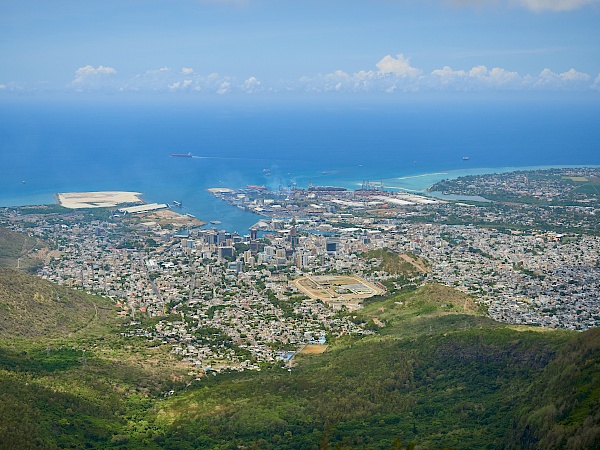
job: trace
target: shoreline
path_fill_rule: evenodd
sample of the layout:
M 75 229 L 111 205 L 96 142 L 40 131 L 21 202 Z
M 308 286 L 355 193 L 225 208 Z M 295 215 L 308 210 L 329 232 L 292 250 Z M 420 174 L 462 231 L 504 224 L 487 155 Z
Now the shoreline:
M 424 173 L 415 173 L 383 178 L 384 189 L 394 192 L 402 191 L 427 195 L 429 188 L 437 182 L 446 179 L 455 179 L 463 176 L 480 175 L 521 171 L 546 170 L 553 169 L 570 168 L 574 169 L 587 167 L 594 168 L 600 167 L 598 164 L 576 164 L 574 165 L 540 165 L 518 166 L 484 167 L 467 167 L 450 170 L 431 170 Z M 214 211 L 214 206 L 201 197 L 194 202 L 188 202 L 188 211 L 198 216 L 208 216 L 212 219 L 222 221 L 222 228 L 231 231 L 245 231 L 251 222 L 255 223 L 255 217 L 239 216 L 236 212 L 230 213 L 220 208 Z M 20 207 L 58 204 L 57 199 L 59 194 L 49 193 L 32 192 L 17 196 L 7 198 L 4 203 L 0 197 L 0 207 Z M 338 185 L 351 189 L 357 189 L 362 184 L 355 179 L 353 180 L 345 180 Z M 146 203 L 155 199 L 153 198 L 147 201 L 142 199 L 140 194 L 140 203 Z M 335 180 L 323 181 L 327 184 L 335 183 Z
M 466 176 L 473 176 L 515 172 L 571 168 L 575 169 L 580 168 L 596 168 L 600 166 L 596 164 L 585 164 L 581 165 L 546 165 L 524 166 L 484 167 L 478 167 L 459 169 L 455 169 L 442 172 L 436 172 L 395 177 L 383 178 L 384 188 L 414 192 L 424 193 L 428 192 L 428 189 L 436 183 L 443 180 L 455 179 Z M 391 181 L 396 181 L 395 185 L 387 184 Z

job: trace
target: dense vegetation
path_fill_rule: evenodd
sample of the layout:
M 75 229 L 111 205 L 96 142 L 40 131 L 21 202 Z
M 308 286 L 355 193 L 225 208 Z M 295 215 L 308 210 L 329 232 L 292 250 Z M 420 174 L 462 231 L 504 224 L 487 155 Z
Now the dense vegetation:
M 29 306 L 22 309 L 23 323 L 8 321 L 0 338 L 0 448 L 170 448 L 236 448 L 285 449 L 354 448 L 377 449 L 404 448 L 592 448 L 600 446 L 600 330 L 581 333 L 507 326 L 486 318 L 468 296 L 435 284 L 374 301 L 352 315 L 353 320 L 377 323 L 378 333 L 364 337 L 345 336 L 331 343 L 326 354 L 297 356 L 291 372 L 278 366 L 265 366 L 261 372 L 226 373 L 194 381 L 186 374 L 189 369 L 174 358 L 166 346 L 140 338 L 121 337 L 119 320 L 104 300 L 63 289 L 24 274 L 4 270 L 0 279 L 2 311 L 26 301 Z M 41 317 L 32 306 L 42 297 L 49 306 Z M 65 328 L 47 335 L 60 316 Z M 29 318 L 35 326 L 29 334 L 21 330 Z M 71 309 L 66 301 L 80 306 Z

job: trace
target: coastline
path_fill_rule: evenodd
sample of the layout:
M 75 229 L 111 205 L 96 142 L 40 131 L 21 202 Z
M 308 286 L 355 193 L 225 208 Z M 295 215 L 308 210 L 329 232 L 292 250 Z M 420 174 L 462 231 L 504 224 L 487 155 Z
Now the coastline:
M 524 166 L 488 167 L 479 167 L 449 170 L 447 171 L 388 178 L 382 179 L 385 188 L 413 192 L 426 193 L 431 186 L 440 181 L 459 178 L 465 176 L 505 173 L 521 171 L 528 171 L 571 168 L 600 167 L 600 165 L 594 164 L 579 164 L 577 165 L 546 165 Z
M 437 182 L 446 179 L 455 179 L 463 176 L 513 172 L 520 171 L 540 170 L 568 168 L 600 167 L 596 164 L 577 164 L 575 165 L 540 165 L 489 167 L 467 167 L 450 170 L 441 170 L 390 177 L 381 179 L 386 190 L 391 191 L 402 191 L 428 195 L 428 189 Z M 183 198 L 188 212 L 198 217 L 205 217 L 204 223 L 214 219 L 222 222 L 219 228 L 231 231 L 245 232 L 257 220 L 253 213 L 232 209 L 229 205 L 221 204 L 205 187 L 203 191 L 207 193 L 209 197 L 198 196 L 191 198 L 184 198 L 181 192 L 164 191 L 160 193 L 160 197 L 171 196 L 175 198 Z M 50 198 L 60 205 L 59 194 L 51 193 L 30 192 L 8 197 L 4 200 L 0 197 L 0 207 L 12 207 L 51 204 Z M 356 190 L 361 184 L 356 178 L 337 181 L 328 177 L 328 179 L 322 180 L 323 184 L 331 185 L 335 184 Z M 85 186 L 78 186 L 71 193 L 81 192 L 85 191 Z M 156 191 L 150 195 L 149 203 L 157 199 Z M 227 190 L 227 188 L 214 188 L 218 190 Z M 139 198 L 140 203 L 146 203 L 146 201 Z

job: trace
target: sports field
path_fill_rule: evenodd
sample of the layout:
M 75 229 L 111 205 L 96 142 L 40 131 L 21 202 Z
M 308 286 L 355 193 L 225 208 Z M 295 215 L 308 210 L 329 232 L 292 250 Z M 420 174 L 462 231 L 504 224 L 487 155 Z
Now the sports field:
M 297 279 L 292 282 L 300 291 L 314 300 L 320 300 L 331 303 L 342 303 L 357 304 L 359 300 L 384 293 L 384 289 L 356 275 L 321 275 L 317 276 L 307 276 Z

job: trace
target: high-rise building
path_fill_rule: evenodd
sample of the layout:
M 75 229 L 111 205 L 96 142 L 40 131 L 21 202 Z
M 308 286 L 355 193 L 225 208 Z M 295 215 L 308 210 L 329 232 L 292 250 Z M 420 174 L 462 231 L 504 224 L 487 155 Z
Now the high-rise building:
M 326 240 L 326 252 L 331 254 L 337 252 L 339 242 L 337 238 L 329 238 L 327 239 Z

